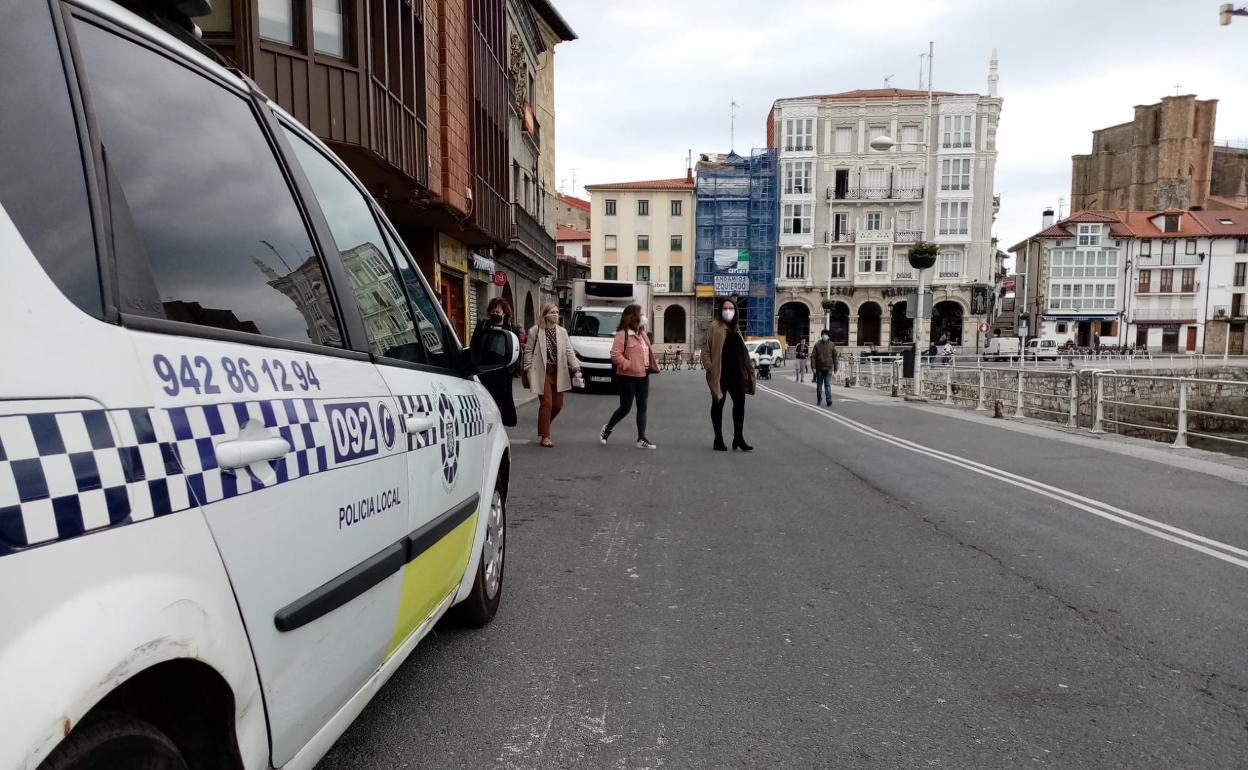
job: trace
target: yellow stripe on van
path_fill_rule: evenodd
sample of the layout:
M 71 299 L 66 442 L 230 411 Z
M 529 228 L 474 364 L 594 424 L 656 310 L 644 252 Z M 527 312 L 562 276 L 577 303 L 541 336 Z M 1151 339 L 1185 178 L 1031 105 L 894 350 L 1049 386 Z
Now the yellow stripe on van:
M 386 657 L 389 658 L 445 597 L 456 588 L 466 569 L 476 528 L 479 509 L 419 556 L 404 566 L 401 599 L 394 633 Z

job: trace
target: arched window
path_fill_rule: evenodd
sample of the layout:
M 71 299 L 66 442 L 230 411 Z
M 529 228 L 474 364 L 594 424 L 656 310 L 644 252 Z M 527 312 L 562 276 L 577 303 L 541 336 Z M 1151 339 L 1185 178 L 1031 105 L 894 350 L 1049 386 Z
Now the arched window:
M 683 307 L 673 304 L 666 307 L 663 312 L 663 343 L 685 343 L 687 339 L 686 320 L 686 314 Z

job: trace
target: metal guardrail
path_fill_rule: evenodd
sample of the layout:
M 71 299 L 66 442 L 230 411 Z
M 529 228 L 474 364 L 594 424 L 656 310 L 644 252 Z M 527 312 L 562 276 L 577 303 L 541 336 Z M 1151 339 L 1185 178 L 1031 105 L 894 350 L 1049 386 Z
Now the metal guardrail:
M 992 367 L 980 365 L 935 364 L 923 370 L 924 378 L 920 383 L 902 378 L 902 357 L 848 355 L 839 379 L 845 385 L 887 390 L 895 397 L 905 392 L 947 405 L 972 405 L 976 411 L 986 411 L 989 403 L 1000 401 L 1013 418 L 1041 417 L 1073 429 L 1085 427 L 1094 433 L 1135 431 L 1173 435 L 1172 447 L 1186 447 L 1190 437 L 1248 448 L 1248 439 L 1194 426 L 1214 423 L 1242 425 L 1248 437 L 1248 380 L 1244 380 L 1123 373 L 1111 368 L 1060 368 Z M 1144 383 L 1163 383 L 1173 395 L 1162 394 L 1165 404 L 1139 396 Z M 1239 413 L 1230 410 L 1236 405 L 1243 405 Z M 1157 387 L 1147 390 L 1156 397 Z

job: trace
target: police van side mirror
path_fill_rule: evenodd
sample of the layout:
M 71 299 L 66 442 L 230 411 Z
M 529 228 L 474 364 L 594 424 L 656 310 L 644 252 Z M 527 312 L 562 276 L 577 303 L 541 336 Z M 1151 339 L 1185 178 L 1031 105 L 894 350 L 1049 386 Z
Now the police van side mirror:
M 467 351 L 470 374 L 488 372 L 511 366 L 517 361 L 520 350 L 519 340 L 515 334 L 506 330 L 486 327 L 477 330 L 472 337 L 471 344 Z

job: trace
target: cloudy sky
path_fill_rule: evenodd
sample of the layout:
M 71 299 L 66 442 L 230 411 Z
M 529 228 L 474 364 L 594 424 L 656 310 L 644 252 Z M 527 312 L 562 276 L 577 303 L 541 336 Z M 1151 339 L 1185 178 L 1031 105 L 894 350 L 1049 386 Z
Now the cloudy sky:
M 730 101 L 739 103 L 735 145 L 738 152 L 765 145 L 765 116 L 775 98 L 884 86 L 888 75 L 894 87 L 918 88 L 919 54 L 935 41 L 935 89 L 984 93 L 991 48 L 999 48 L 1003 111 L 998 140 L 997 190 L 1003 197 L 996 232 L 1005 248 L 1037 230 L 1042 208 L 1070 195 L 1070 155 L 1091 150 L 1091 130 L 1131 120 L 1133 104 L 1152 103 L 1176 90 L 1219 100 L 1216 137 L 1248 143 L 1248 86 L 1243 76 L 1244 51 L 1248 51 L 1248 16 L 1224 28 L 1217 23 L 1219 0 L 1055 0 L 1037 4 L 1008 0 L 658 0 L 554 0 L 580 39 L 560 46 L 556 55 L 557 164 L 564 191 L 594 183 L 681 176 L 687 154 L 728 149 Z

